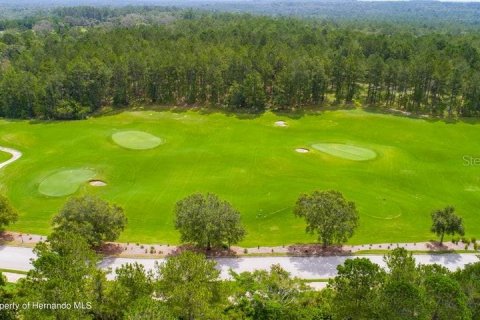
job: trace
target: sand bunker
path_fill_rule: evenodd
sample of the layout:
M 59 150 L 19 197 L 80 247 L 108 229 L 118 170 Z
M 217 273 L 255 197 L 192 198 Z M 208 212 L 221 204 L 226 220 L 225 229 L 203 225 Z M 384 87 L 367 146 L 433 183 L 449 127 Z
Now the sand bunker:
M 80 187 L 82 185 L 94 178 L 96 174 L 93 170 L 87 169 L 70 169 L 56 172 L 50 175 L 43 180 L 38 187 L 38 191 L 42 194 L 53 197 L 59 197 L 69 195 L 75 193 Z
M 96 187 L 102 187 L 107 186 L 107 183 L 101 180 L 90 180 L 89 183 L 89 185 Z
M 156 148 L 158 146 L 163 143 L 163 140 L 160 138 L 148 133 L 140 131 L 121 131 L 123 132 L 118 132 L 112 135 L 112 138 L 114 142 L 122 147 L 129 149 L 138 150 L 143 150 Z
M 368 149 L 345 144 L 325 143 L 321 143 L 317 144 L 313 144 L 312 147 L 317 150 L 328 154 L 337 157 L 349 160 L 356 161 L 364 161 L 373 159 L 377 157 L 377 155 L 375 151 Z
M 275 124 L 275 126 L 281 127 L 285 127 L 289 125 L 284 121 L 276 121 Z
M 310 150 L 306 148 L 298 148 L 294 150 L 297 152 L 300 153 L 308 153 Z

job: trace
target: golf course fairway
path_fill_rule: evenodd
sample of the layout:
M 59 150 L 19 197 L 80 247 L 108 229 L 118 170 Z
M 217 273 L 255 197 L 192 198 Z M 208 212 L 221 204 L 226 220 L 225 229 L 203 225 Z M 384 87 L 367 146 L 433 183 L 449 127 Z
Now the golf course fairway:
M 10 154 L 6 152 L 0 151 L 0 163 L 2 163 L 12 158 L 11 154 Z
M 315 241 L 314 237 L 305 233 L 304 221 L 293 216 L 292 209 L 299 194 L 316 190 L 337 190 L 356 203 L 360 216 L 359 226 L 350 243 L 416 242 L 434 239 L 430 229 L 432 211 L 452 204 L 464 221 L 467 237 L 480 237 L 480 216 L 477 211 L 480 195 L 480 167 L 467 163 L 464 157 L 480 157 L 480 140 L 472 138 L 480 135 L 480 124 L 465 122 L 450 123 L 349 110 L 345 111 L 331 111 L 309 115 L 278 115 L 271 113 L 251 117 L 193 111 L 134 111 L 70 122 L 37 122 L 0 120 L 0 145 L 23 152 L 22 158 L 0 170 L 0 186 L 20 213 L 19 221 L 9 228 L 14 232 L 48 234 L 51 219 L 70 195 L 95 194 L 124 208 L 128 218 L 128 224 L 119 241 L 179 244 L 179 235 L 173 225 L 173 208 L 177 201 L 195 192 L 214 192 L 240 210 L 248 234 L 241 246 L 278 245 Z M 105 186 L 95 187 L 88 183 L 93 179 L 108 182 Z M 288 125 L 281 127 L 274 125 L 280 119 Z M 296 152 L 303 147 L 310 152 Z

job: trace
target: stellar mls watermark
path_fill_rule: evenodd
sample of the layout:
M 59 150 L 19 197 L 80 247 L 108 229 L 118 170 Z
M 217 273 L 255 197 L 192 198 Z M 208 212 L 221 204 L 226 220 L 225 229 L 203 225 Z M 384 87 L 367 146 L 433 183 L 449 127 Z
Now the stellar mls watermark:
M 480 156 L 464 155 L 462 158 L 464 167 L 465 166 L 480 166 Z

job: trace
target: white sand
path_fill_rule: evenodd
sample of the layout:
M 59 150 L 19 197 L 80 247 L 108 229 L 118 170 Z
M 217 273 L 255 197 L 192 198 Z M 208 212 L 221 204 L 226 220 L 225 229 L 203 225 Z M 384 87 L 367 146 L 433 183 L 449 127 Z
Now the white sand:
M 284 121 L 276 121 L 275 124 L 275 126 L 282 127 L 284 127 L 288 126 L 286 122 Z
M 91 186 L 98 187 L 102 187 L 107 185 L 108 184 L 103 181 L 99 180 L 93 180 L 89 181 L 89 183 Z
M 295 149 L 296 152 L 301 153 L 308 153 L 309 151 L 309 149 L 303 148 L 299 148 Z

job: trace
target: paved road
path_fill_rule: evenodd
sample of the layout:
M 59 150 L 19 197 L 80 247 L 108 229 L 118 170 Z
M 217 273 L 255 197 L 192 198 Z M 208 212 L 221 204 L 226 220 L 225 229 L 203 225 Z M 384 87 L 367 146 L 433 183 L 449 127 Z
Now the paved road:
M 30 260 L 36 257 L 31 248 L 0 246 L 0 269 L 6 269 L 22 271 L 27 271 L 31 269 L 31 265 Z
M 225 279 L 229 278 L 229 270 L 232 269 L 236 272 L 251 271 L 258 269 L 268 270 L 272 264 L 279 264 L 294 276 L 305 279 L 324 279 L 336 276 L 336 266 L 343 263 L 348 257 L 338 257 L 253 257 L 231 258 L 217 258 L 218 267 L 221 271 L 221 277 Z M 30 260 L 35 257 L 31 248 L 9 247 L 0 247 L 0 269 L 7 269 L 27 271 L 31 268 Z M 475 254 L 426 254 L 424 255 L 414 255 L 417 262 L 423 264 L 431 264 L 436 263 L 444 266 L 451 270 L 455 270 L 461 268 L 467 264 L 480 261 Z M 144 265 L 146 269 L 153 269 L 156 263 L 162 263 L 165 259 L 138 259 L 116 258 L 105 258 L 100 265 L 103 268 L 110 268 L 113 270 L 126 263 L 138 262 Z M 382 255 L 364 255 L 371 261 L 385 267 Z
M 339 257 L 333 256 L 331 257 L 253 257 L 231 258 L 216 258 L 218 267 L 221 271 L 221 277 L 225 279 L 229 279 L 229 270 L 231 269 L 236 272 L 252 271 L 261 269 L 268 270 L 274 264 L 280 264 L 283 268 L 294 276 L 304 279 L 324 279 L 336 276 L 336 267 L 341 264 L 347 259 L 353 257 Z M 461 268 L 470 263 L 478 262 L 479 260 L 475 254 L 432 254 L 428 255 L 414 255 L 417 263 L 426 264 L 432 264 L 436 263 L 444 266 L 451 270 L 455 270 Z M 148 269 L 153 269 L 156 261 L 162 263 L 162 259 L 155 260 L 141 259 L 110 258 L 103 261 L 101 266 L 105 268 L 112 268 L 113 270 L 126 263 L 140 262 Z M 383 255 L 366 255 L 361 257 L 367 258 L 383 267 L 386 267 L 383 259 Z
M 1 274 L 6 277 L 7 281 L 7 282 L 14 283 L 15 283 L 19 280 L 26 277 L 26 275 L 22 274 L 14 273 L 4 272 Z M 323 287 L 319 287 L 312 285 L 312 289 L 313 288 L 317 290 L 321 289 Z

